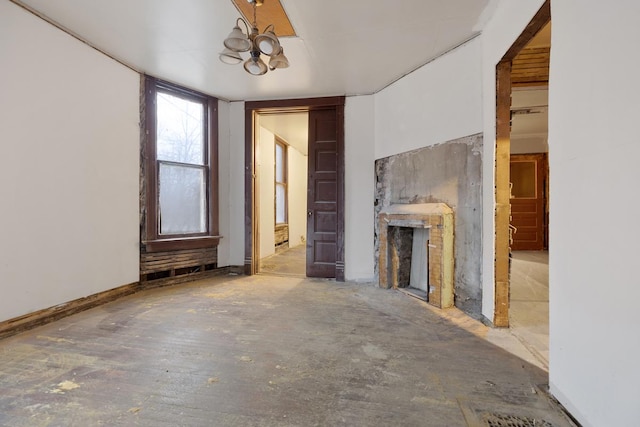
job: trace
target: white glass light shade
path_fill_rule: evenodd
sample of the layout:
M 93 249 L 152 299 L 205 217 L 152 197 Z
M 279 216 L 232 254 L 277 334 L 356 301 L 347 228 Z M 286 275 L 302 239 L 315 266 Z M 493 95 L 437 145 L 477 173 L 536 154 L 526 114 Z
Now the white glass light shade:
M 244 65 L 244 69 L 249 73 L 256 76 L 263 75 L 268 71 L 267 66 L 258 55 L 258 57 L 253 56 L 246 61 L 245 61 Z
M 280 50 L 280 44 L 278 38 L 272 30 L 266 31 L 261 34 L 255 35 L 255 43 L 261 53 L 270 56 L 276 53 Z
M 269 67 L 272 71 L 273 70 L 281 68 L 288 68 L 289 66 L 289 62 L 285 55 L 284 56 L 284 52 L 282 48 L 280 48 L 280 50 L 278 54 L 272 56 L 269 62 Z
M 219 57 L 222 62 L 226 64 L 235 65 L 240 63 L 243 59 L 238 52 L 233 51 L 229 48 L 225 48 L 219 55 Z
M 233 29 L 229 35 L 224 41 L 224 46 L 229 49 L 236 52 L 244 52 L 248 51 L 251 47 L 251 42 L 248 38 L 246 34 L 245 35 L 237 24 Z

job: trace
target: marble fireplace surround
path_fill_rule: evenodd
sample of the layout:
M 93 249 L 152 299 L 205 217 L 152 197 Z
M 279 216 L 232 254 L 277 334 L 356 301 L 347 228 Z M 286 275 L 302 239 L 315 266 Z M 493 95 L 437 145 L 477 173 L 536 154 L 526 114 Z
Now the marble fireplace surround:
M 398 288 L 399 250 L 397 243 L 393 239 L 389 239 L 389 227 L 420 228 L 429 230 L 428 250 L 426 252 L 428 256 L 428 273 L 429 289 L 427 303 L 440 308 L 446 308 L 454 306 L 454 286 L 453 282 L 454 262 L 453 242 L 454 236 L 453 210 L 444 203 L 425 203 L 423 204 L 394 204 L 383 208 L 378 215 L 379 229 L 379 287 L 384 288 Z

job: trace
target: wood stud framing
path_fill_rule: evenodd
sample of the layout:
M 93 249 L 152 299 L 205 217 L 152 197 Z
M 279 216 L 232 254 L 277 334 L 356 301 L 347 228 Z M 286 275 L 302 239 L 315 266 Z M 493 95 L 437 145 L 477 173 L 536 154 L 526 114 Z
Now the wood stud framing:
M 509 233 L 510 211 L 509 173 L 510 161 L 510 117 L 511 95 L 511 61 L 503 61 L 498 64 L 496 78 L 497 82 L 496 129 L 496 153 L 495 176 L 496 183 L 495 234 L 495 307 L 493 323 L 498 327 L 509 327 L 509 321 L 508 315 L 509 309 Z

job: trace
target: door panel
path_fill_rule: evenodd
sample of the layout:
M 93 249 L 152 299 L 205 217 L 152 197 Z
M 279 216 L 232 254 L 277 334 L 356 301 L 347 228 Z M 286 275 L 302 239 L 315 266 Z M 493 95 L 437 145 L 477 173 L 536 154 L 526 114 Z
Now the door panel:
M 307 251 L 306 274 L 310 277 L 316 277 L 335 278 L 338 246 L 338 135 L 338 127 L 337 112 L 334 108 L 325 110 L 313 110 L 309 112 L 309 163 L 307 242 Z
M 327 212 L 316 210 L 312 217 L 314 224 L 314 230 L 316 234 L 335 234 L 337 230 L 336 212 Z
M 511 250 L 544 250 L 546 245 L 546 187 L 547 175 L 546 154 L 530 154 L 528 155 L 512 155 L 510 165 L 511 197 L 510 201 L 511 209 L 511 223 L 516 229 L 512 236 Z

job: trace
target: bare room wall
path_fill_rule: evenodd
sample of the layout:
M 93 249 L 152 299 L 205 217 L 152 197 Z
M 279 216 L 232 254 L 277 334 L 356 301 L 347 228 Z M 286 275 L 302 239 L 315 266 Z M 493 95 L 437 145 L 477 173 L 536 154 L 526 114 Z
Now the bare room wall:
M 288 215 L 289 237 L 289 248 L 298 246 L 306 242 L 307 220 L 307 184 L 308 156 L 304 155 L 293 146 L 289 146 L 287 151 L 288 155 L 288 179 L 287 183 L 288 193 Z
M 481 203 L 482 125 L 481 57 L 482 47 L 480 39 L 476 38 L 446 54 L 403 78 L 375 95 L 375 159 L 389 159 L 386 166 L 394 165 L 398 181 L 391 181 L 394 187 L 385 195 L 394 203 L 421 203 L 432 201 L 445 202 L 457 211 L 455 235 L 457 256 L 460 260 L 456 267 L 456 303 L 474 317 L 479 317 L 482 291 L 482 215 Z M 448 142 L 479 134 L 481 135 L 459 142 Z M 411 154 L 418 154 L 417 158 L 411 159 Z
M 373 95 L 365 96 L 347 97 L 345 104 L 345 276 L 347 280 L 374 282 L 374 214 L 372 207 L 374 196 L 374 184 L 375 174 L 374 170 L 375 116 L 375 99 Z
M 640 276 L 637 269 L 640 235 L 638 184 L 640 180 L 640 145 L 638 129 L 640 82 L 637 76 L 640 59 L 636 42 L 640 39 L 640 2 L 629 0 L 603 3 L 595 0 L 584 0 L 579 2 L 551 1 L 553 25 L 550 76 L 549 115 L 550 207 L 550 383 L 552 392 L 584 426 L 636 426 L 640 417 L 639 395 L 640 373 L 640 335 L 637 328 L 640 323 Z M 592 52 L 599 52 L 596 62 Z
M 259 136 L 257 146 L 258 146 L 256 159 L 257 163 L 259 194 L 259 247 L 261 259 L 275 254 L 275 237 L 274 226 L 275 222 L 274 199 L 274 153 L 275 135 L 264 127 L 259 127 Z
M 4 0 L 0 5 L 0 56 L 3 60 L 0 70 L 0 126 L 3 142 L 3 165 L 0 169 L 0 235 L 0 321 L 15 317 L 137 281 L 139 273 L 139 75 L 10 2 Z
M 230 206 L 232 194 L 231 195 L 230 174 L 232 173 L 231 162 L 230 129 L 230 103 L 219 99 L 218 104 L 218 178 L 219 186 L 218 190 L 219 194 L 218 206 L 219 222 L 219 232 L 222 237 L 219 243 L 217 252 L 218 266 L 226 266 L 230 265 L 230 251 L 232 243 L 230 236 L 231 212 L 228 206 Z
M 219 266 L 244 266 L 245 235 L 244 231 L 245 221 L 245 173 L 246 175 L 244 154 L 245 138 L 244 126 L 245 118 L 245 102 L 229 102 L 229 109 L 229 172 L 229 203 L 228 207 L 229 213 L 229 229 L 227 238 L 229 242 L 229 251 L 228 264 L 219 264 Z
M 381 158 L 479 133 L 482 131 L 482 93 L 481 86 L 482 76 L 480 72 L 482 45 L 478 37 L 447 53 L 399 80 L 375 95 L 375 159 Z

